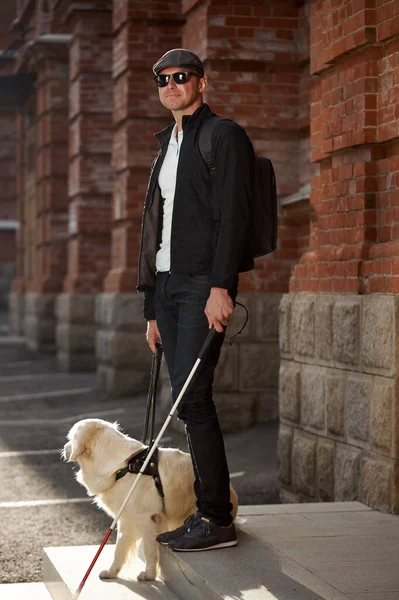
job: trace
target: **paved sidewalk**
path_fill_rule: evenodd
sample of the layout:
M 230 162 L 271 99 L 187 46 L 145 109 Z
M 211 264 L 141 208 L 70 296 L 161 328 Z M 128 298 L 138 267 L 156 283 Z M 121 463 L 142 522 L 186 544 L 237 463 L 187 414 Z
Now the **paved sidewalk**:
M 85 417 L 99 417 L 112 421 L 117 420 L 128 434 L 141 440 L 145 415 L 146 394 L 120 398 L 109 398 L 97 386 L 96 373 L 59 373 L 54 355 L 37 353 L 28 349 L 23 338 L 8 336 L 6 315 L 0 312 L 0 468 L 2 483 L 0 490 L 0 517 L 2 524 L 2 542 L 0 546 L 0 584 L 13 584 L 25 582 L 40 582 L 42 578 L 42 548 L 46 546 L 62 546 L 100 544 L 111 522 L 110 518 L 93 504 L 83 487 L 75 481 L 75 468 L 61 460 L 60 451 L 66 440 L 66 433 L 76 421 Z M 277 423 L 259 425 L 249 430 L 227 435 L 225 439 L 232 480 L 242 504 L 278 503 L 276 457 Z M 185 437 L 169 428 L 165 434 L 162 445 L 186 448 Z M 158 414 L 156 432 L 160 430 L 161 422 Z
M 276 502 L 276 423 L 257 427 L 225 438 L 234 485 L 239 493 L 242 537 L 236 550 L 173 556 L 193 569 L 209 583 L 213 576 L 222 598 L 238 600 L 399 600 L 399 517 L 380 513 L 358 503 L 271 505 L 265 502 Z M 97 389 L 95 374 L 58 374 L 54 356 L 36 354 L 26 349 L 24 340 L 8 337 L 5 322 L 0 318 L 0 465 L 2 476 L 0 499 L 0 516 L 3 524 L 0 557 L 1 566 L 0 583 L 40 581 L 42 577 L 41 550 L 42 546 L 70 546 L 101 543 L 110 519 L 91 503 L 83 488 L 75 482 L 71 466 L 60 462 L 59 453 L 69 427 L 83 415 L 117 419 L 135 438 L 141 435 L 146 397 L 111 399 Z M 30 586 L 0 586 L 0 598 L 45 598 L 43 585 Z M 185 444 L 178 434 L 168 430 L 167 445 Z
M 161 548 L 162 580 L 148 586 L 134 579 L 141 566 L 134 564 L 114 581 L 105 583 L 99 580 L 98 573 L 112 559 L 114 547 L 108 544 L 94 569 L 82 594 L 82 600 L 131 600 L 135 599 L 156 600 L 160 597 L 172 600 L 165 583 L 179 600 L 399 600 L 399 517 L 380 513 L 358 502 L 251 506 L 240 506 L 239 511 L 239 544 L 233 548 L 194 553 L 173 553 L 165 547 Z M 84 572 L 82 565 L 89 565 L 97 548 L 93 546 L 52 548 L 46 550 L 45 575 L 52 584 L 54 600 L 70 599 Z M 69 590 L 69 595 L 62 595 L 61 590 Z
M 268 585 L 268 570 L 273 582 L 268 588 L 273 594 L 269 600 L 286 598 L 278 590 L 283 577 L 290 577 L 308 591 L 307 595 L 297 597 L 313 600 L 399 600 L 399 516 L 381 513 L 357 502 L 333 503 L 256 506 L 241 507 L 240 514 L 243 518 L 242 529 L 256 537 L 267 551 L 270 558 L 260 585 Z M 252 597 L 261 599 L 270 597 L 260 594 Z

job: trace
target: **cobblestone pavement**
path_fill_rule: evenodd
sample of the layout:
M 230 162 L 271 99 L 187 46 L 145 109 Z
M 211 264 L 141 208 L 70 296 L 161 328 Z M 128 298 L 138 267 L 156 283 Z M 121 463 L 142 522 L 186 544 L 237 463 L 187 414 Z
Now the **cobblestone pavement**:
M 42 580 L 41 552 L 42 546 L 100 544 L 110 524 L 110 519 L 91 502 L 84 489 L 74 479 L 73 468 L 59 458 L 69 428 L 78 420 L 87 417 L 98 417 L 119 422 L 126 433 L 141 440 L 145 411 L 146 394 L 122 398 L 109 398 L 96 387 L 96 373 L 82 373 L 65 374 L 57 372 L 55 356 L 35 353 L 27 348 L 23 339 L 7 336 L 7 316 L 0 313 L 0 471 L 2 484 L 0 488 L 0 517 L 2 525 L 2 542 L 0 546 L 0 583 L 27 582 Z M 244 432 L 226 435 L 225 440 L 232 480 L 242 504 L 277 503 L 276 454 L 277 422 L 258 426 Z M 186 450 L 185 438 L 177 432 L 168 430 L 163 441 L 163 446 L 174 446 Z

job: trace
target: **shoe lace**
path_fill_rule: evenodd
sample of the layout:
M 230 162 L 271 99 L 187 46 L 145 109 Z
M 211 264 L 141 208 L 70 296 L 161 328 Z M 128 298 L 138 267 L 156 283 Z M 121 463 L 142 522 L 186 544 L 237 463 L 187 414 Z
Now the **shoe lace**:
M 197 525 L 195 524 L 201 520 L 201 517 L 195 513 L 191 515 L 184 521 L 184 524 L 188 525 L 188 527 L 187 531 L 189 531 L 194 527 Z
M 192 527 L 195 527 L 199 532 L 201 536 L 206 536 L 210 535 L 211 531 L 211 522 L 207 519 L 203 517 L 200 517 L 195 523 Z

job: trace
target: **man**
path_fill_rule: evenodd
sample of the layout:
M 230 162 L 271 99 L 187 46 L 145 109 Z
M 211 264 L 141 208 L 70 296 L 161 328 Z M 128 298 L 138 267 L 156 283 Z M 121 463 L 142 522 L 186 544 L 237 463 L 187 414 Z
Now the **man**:
M 212 385 L 226 326 L 233 311 L 237 291 L 239 270 L 251 269 L 254 263 L 242 266 L 243 245 L 248 221 L 248 206 L 252 177 L 254 154 L 252 146 L 243 129 L 231 121 L 218 121 L 212 135 L 212 150 L 216 168 L 216 182 L 212 184 L 212 176 L 199 150 L 199 135 L 202 126 L 213 114 L 203 98 L 207 83 L 202 62 L 196 54 L 186 49 L 173 49 L 162 56 L 153 67 L 161 103 L 172 112 L 175 122 L 156 135 L 161 147 L 152 167 L 143 214 L 138 290 L 145 292 L 144 315 L 147 320 L 147 340 L 153 352 L 156 342 L 161 340 L 171 380 L 173 402 L 177 398 L 198 356 L 199 351 L 210 329 L 214 327 L 219 333 L 178 407 L 178 418 L 184 422 L 196 480 L 194 485 L 198 510 L 178 529 L 158 536 L 158 541 L 177 551 L 190 551 L 233 546 L 237 543 L 235 529 L 230 510 L 229 475 L 223 439 L 212 395 Z

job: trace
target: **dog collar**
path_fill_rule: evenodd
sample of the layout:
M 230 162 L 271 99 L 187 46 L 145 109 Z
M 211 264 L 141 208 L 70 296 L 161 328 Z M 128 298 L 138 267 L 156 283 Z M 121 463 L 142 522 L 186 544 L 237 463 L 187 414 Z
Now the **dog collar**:
M 116 481 L 125 476 L 127 473 L 138 474 L 142 468 L 148 454 L 149 448 L 147 445 L 144 449 L 135 454 L 130 458 L 126 467 L 119 469 L 116 473 Z M 156 448 L 149 463 L 143 473 L 144 475 L 148 475 L 153 477 L 156 488 L 162 499 L 164 502 L 164 492 L 158 468 L 158 448 Z

